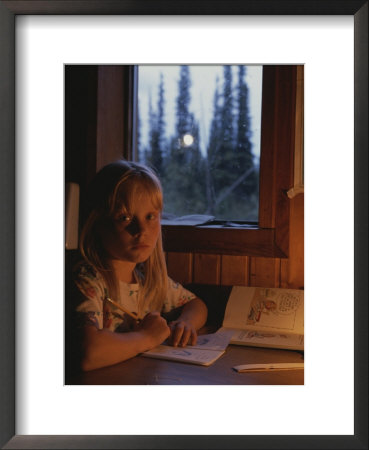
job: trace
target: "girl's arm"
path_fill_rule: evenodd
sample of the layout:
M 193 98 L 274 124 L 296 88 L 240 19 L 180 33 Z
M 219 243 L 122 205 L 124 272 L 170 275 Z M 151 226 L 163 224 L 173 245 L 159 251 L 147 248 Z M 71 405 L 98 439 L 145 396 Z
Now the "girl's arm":
M 169 342 L 174 346 L 178 346 L 179 345 L 183 347 L 188 344 L 195 345 L 197 340 L 197 330 L 205 324 L 207 317 L 207 308 L 204 302 L 200 298 L 195 298 L 184 305 L 181 313 L 177 320 L 169 323 L 169 326 L 171 330 L 171 334 Z
M 93 326 L 85 326 L 83 349 L 83 356 L 81 364 L 82 370 L 87 371 L 115 364 L 121 362 L 159 345 L 169 336 L 170 330 L 165 319 L 162 318 L 159 313 L 150 313 L 144 318 L 135 331 L 122 333 L 118 333 L 105 329 L 100 330 Z

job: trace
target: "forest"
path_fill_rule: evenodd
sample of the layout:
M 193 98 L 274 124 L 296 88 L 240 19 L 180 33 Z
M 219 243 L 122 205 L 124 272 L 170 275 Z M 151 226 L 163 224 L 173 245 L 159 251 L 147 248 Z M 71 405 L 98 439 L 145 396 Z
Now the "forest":
M 233 80 L 232 66 L 223 66 L 222 79 L 217 81 L 213 96 L 212 115 L 205 152 L 201 152 L 199 144 L 200 140 L 200 119 L 190 110 L 191 94 L 191 66 L 183 65 L 179 69 L 179 76 L 175 107 L 175 129 L 173 135 L 168 135 L 165 119 L 166 97 L 165 77 L 161 72 L 158 87 L 157 104 L 154 109 L 150 100 L 148 136 L 146 146 L 141 141 L 141 127 L 142 119 L 139 115 L 138 150 L 139 160 L 155 169 L 161 180 L 164 193 L 165 213 L 177 216 L 193 214 L 204 214 L 214 216 L 218 219 L 238 221 L 256 222 L 258 217 L 259 163 L 252 150 L 252 131 L 250 122 L 249 89 L 246 79 L 247 66 L 241 65 L 237 66 L 237 80 Z

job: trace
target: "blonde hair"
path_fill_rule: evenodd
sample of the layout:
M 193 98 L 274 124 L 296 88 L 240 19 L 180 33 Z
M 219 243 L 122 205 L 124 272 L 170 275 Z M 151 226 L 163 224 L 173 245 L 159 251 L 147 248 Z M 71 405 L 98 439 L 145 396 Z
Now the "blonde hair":
M 105 226 L 111 221 L 118 212 L 129 212 L 137 196 L 143 193 L 148 195 L 154 207 L 161 212 L 163 208 L 163 195 L 160 181 L 151 169 L 144 165 L 133 162 L 121 160 L 107 165 L 98 172 L 91 184 L 86 203 L 85 219 L 80 238 L 80 251 L 85 260 L 101 274 L 105 282 L 109 297 L 119 299 L 119 284 L 108 256 L 102 243 L 102 233 Z M 136 265 L 134 272 L 140 286 L 139 293 L 139 313 L 141 317 L 145 309 L 152 310 L 161 310 L 166 297 L 167 287 L 167 272 L 160 231 L 159 236 L 154 250 L 148 259 L 142 263 Z

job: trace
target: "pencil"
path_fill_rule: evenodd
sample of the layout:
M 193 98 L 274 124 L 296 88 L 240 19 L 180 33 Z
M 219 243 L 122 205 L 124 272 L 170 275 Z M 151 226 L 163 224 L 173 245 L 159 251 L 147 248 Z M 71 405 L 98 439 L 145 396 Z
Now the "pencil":
M 268 364 L 249 364 L 237 366 L 233 367 L 233 369 L 240 373 L 241 372 L 259 372 L 276 371 L 295 370 L 299 370 L 304 369 L 304 363 L 270 363 Z
M 305 369 L 302 367 L 293 367 L 289 368 L 270 368 L 250 369 L 240 369 L 242 370 L 233 369 L 240 373 L 244 373 L 247 372 L 251 373 L 258 372 L 262 372 L 281 371 L 286 371 L 301 370 Z
M 106 297 L 107 302 L 108 301 L 117 308 L 137 321 L 141 320 L 136 316 L 138 315 L 127 310 L 116 302 L 110 298 L 108 297 Z

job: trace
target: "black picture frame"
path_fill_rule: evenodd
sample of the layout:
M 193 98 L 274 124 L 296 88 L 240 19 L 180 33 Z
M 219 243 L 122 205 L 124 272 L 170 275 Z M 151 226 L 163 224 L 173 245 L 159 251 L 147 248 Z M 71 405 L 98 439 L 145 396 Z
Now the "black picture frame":
M 0 296 L 0 445 L 5 449 L 57 448 L 92 449 L 96 448 L 117 449 L 239 449 L 243 448 L 264 449 L 368 449 L 368 233 L 368 7 L 368 1 L 362 0 L 190 0 L 89 0 L 61 1 L 57 0 L 27 1 L 0 1 L 0 219 Z M 251 435 L 227 436 L 178 436 L 106 436 L 20 436 L 15 434 L 15 297 L 16 291 L 15 262 L 15 166 L 16 162 L 15 145 L 15 16 L 30 14 L 76 14 L 169 15 L 234 15 L 354 15 L 355 67 L 354 111 L 355 115 L 354 135 L 355 139 L 354 156 L 354 206 L 355 210 L 354 269 L 355 349 L 354 379 L 355 383 L 354 402 L 354 435 L 322 436 L 255 436 Z

